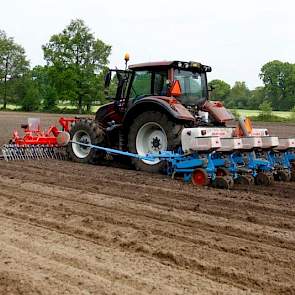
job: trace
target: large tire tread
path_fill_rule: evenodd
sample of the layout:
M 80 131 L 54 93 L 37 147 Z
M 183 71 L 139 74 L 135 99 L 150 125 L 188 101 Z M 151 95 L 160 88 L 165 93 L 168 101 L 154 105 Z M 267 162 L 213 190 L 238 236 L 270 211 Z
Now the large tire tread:
M 81 119 L 81 120 L 74 122 L 71 127 L 70 132 L 71 139 L 73 138 L 74 134 L 80 130 L 82 130 L 86 131 L 89 135 L 91 139 L 91 144 L 95 145 L 102 146 L 104 145 L 105 137 L 105 133 L 103 129 L 98 122 L 94 121 L 90 119 Z M 67 149 L 68 156 L 70 160 L 81 163 L 89 163 L 93 164 L 98 162 L 100 158 L 104 157 L 104 153 L 97 150 L 91 149 L 91 150 L 88 156 L 84 158 L 78 158 L 75 154 L 72 148 L 72 144 L 70 143 L 69 142 Z
M 128 148 L 130 152 L 137 153 L 136 144 L 136 137 L 139 130 L 145 123 L 150 122 L 156 122 L 162 127 L 165 132 L 167 136 L 167 150 L 174 150 L 181 145 L 181 132 L 184 126 L 176 122 L 165 114 L 158 111 L 146 111 L 135 118 L 132 123 L 129 130 L 128 137 Z M 166 162 L 162 161 L 157 164 L 149 165 L 140 160 L 132 159 L 132 162 L 137 170 L 148 171 L 146 172 L 156 173 L 163 172 L 166 166 Z

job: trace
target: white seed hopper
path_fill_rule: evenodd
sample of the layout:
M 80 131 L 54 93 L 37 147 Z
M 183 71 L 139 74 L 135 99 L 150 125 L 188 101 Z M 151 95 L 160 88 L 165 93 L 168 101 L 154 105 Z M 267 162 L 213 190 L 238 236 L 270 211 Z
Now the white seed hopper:
M 262 141 L 261 137 L 256 137 L 251 136 L 247 137 L 242 137 L 243 149 L 246 150 L 251 150 L 255 148 L 262 148 Z
M 195 133 L 188 130 L 186 130 L 190 128 L 187 128 L 182 131 L 181 140 L 182 144 L 182 148 L 185 153 L 194 152 L 192 151 L 205 152 L 210 152 L 216 150 L 221 147 L 221 144 L 220 137 L 214 136 L 195 136 Z
M 277 150 L 282 151 L 291 149 L 295 149 L 295 138 L 279 138 L 279 144 L 276 148 Z
M 236 150 L 240 150 L 243 149 L 243 145 L 242 138 L 221 138 L 221 147 L 216 151 L 221 152 L 231 152 Z
M 191 134 L 191 136 L 196 137 L 207 137 L 211 136 L 215 137 L 215 136 L 223 138 L 229 138 L 233 137 L 234 128 L 230 127 L 198 127 L 194 128 L 184 128 L 182 132 L 182 134 Z
M 279 144 L 279 138 L 275 136 L 263 136 L 261 137 L 262 143 L 262 149 L 270 149 L 278 146 Z

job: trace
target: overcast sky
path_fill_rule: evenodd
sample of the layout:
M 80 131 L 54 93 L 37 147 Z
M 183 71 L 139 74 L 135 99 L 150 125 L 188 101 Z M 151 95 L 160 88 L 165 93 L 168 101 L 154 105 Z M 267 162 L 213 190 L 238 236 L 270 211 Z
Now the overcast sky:
M 61 32 L 64 27 L 69 24 L 71 19 L 80 18 L 84 20 L 96 36 L 112 46 L 112 53 L 110 59 L 110 66 L 123 67 L 123 56 L 127 50 L 131 57 L 130 63 L 176 59 L 187 61 L 194 60 L 212 66 L 213 72 L 208 75 L 210 80 L 217 78 L 224 80 L 232 85 L 236 80 L 245 81 L 251 89 L 262 84 L 258 76 L 261 66 L 268 61 L 276 59 L 294 63 L 295 53 L 295 1 L 289 0 L 222 0 L 121 0 L 0 0 L 0 28 L 24 47 L 32 66 L 44 63 L 41 45 L 46 43 L 53 34 Z

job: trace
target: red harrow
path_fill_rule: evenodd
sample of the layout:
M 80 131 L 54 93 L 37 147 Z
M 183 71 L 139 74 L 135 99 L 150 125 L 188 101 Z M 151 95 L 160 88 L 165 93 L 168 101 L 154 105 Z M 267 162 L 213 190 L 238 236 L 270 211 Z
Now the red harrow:
M 2 156 L 6 161 L 13 160 L 40 159 L 52 158 L 55 159 L 66 159 L 66 151 L 63 143 L 67 143 L 69 134 L 70 124 L 77 120 L 76 118 L 62 118 L 58 119 L 61 126 L 61 131 L 54 124 L 45 131 L 40 130 L 40 118 L 29 118 L 27 124 L 22 124 L 21 126 L 24 132 L 24 136 L 20 136 L 17 130 L 14 130 L 12 139 L 10 140 L 9 144 L 2 146 Z

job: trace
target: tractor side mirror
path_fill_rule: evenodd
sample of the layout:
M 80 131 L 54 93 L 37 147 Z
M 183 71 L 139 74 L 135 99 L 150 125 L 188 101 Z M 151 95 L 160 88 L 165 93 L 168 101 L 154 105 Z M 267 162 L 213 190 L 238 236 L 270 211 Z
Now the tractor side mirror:
M 111 82 L 112 72 L 110 71 L 109 70 L 105 77 L 104 82 L 105 82 L 104 85 L 105 89 L 109 88 Z

